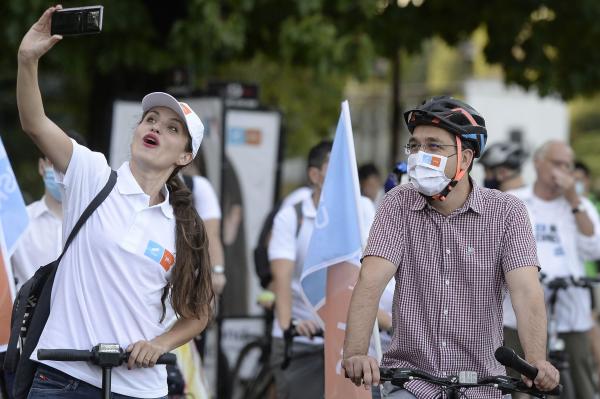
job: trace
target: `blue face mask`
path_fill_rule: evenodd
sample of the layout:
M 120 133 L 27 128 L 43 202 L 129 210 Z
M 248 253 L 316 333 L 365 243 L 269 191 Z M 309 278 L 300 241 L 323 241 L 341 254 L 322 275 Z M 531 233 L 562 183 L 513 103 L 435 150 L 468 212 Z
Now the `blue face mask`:
M 45 187 L 48 192 L 56 201 L 61 202 L 62 200 L 62 192 L 60 186 L 57 182 L 55 176 L 55 172 L 53 168 L 44 168 L 44 174 L 43 179 Z

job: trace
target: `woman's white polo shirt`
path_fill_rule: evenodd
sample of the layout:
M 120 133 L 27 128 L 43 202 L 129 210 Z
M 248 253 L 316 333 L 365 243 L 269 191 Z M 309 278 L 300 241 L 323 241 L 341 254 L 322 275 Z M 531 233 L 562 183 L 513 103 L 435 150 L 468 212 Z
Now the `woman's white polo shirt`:
M 52 292 L 50 315 L 32 359 L 38 348 L 90 349 L 98 343 L 116 343 L 125 348 L 130 344 L 142 340 L 150 340 L 167 331 L 166 322 L 159 323 L 162 313 L 161 294 L 170 277 L 175 258 L 175 221 L 167 189 L 163 188 L 165 202 L 149 207 L 149 196 L 143 192 L 131 173 L 129 164 L 125 163 L 118 170 L 117 183 L 107 198 L 90 217 L 71 244 L 59 266 Z M 58 173 L 57 178 L 65 187 L 63 236 L 65 240 L 83 211 L 108 180 L 111 170 L 102 154 L 90 150 L 73 142 L 73 154 L 64 176 Z M 127 370 L 126 365 L 112 370 L 112 391 L 123 395 L 147 398 L 167 396 L 166 372 L 165 366 Z M 99 368 L 84 362 L 64 362 L 42 361 L 48 365 L 94 386 L 101 387 L 101 372 Z

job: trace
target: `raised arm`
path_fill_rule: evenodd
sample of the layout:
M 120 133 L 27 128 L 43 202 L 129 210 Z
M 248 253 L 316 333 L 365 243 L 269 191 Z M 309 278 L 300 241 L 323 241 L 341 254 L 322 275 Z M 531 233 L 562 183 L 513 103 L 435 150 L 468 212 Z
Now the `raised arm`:
M 64 173 L 72 156 L 72 143 L 68 136 L 53 122 L 46 116 L 38 83 L 38 63 L 40 58 L 63 38 L 59 35 L 50 35 L 51 15 L 62 6 L 48 8 L 37 22 L 33 25 L 24 37 L 18 50 L 17 97 L 17 102 L 21 124 L 23 129 L 30 137 L 36 145 L 53 164 L 56 169 Z

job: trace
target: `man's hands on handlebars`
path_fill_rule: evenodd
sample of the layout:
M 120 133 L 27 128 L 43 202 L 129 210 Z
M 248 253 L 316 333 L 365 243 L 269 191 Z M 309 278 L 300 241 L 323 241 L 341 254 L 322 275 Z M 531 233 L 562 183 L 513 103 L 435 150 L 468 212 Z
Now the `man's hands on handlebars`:
M 358 387 L 364 384 L 365 390 L 370 390 L 372 385 L 379 385 L 380 381 L 380 374 L 377 360 L 372 357 L 365 355 L 355 355 L 343 359 L 342 366 L 345 371 L 346 377 L 351 379 L 351 381 Z
M 554 388 L 559 384 L 559 372 L 552 364 L 545 360 L 540 360 L 538 361 L 532 361 L 531 364 L 538 369 L 537 376 L 533 382 L 528 378 L 524 376 L 522 378 L 525 383 L 528 387 L 532 387 L 533 383 L 539 390 L 544 391 L 552 390 Z
M 168 348 L 166 348 L 153 341 L 146 341 L 142 340 L 132 344 L 127 347 L 126 352 L 130 352 L 128 363 L 128 369 L 132 369 L 135 366 L 139 368 L 144 368 L 153 367 L 160 356 L 169 351 Z

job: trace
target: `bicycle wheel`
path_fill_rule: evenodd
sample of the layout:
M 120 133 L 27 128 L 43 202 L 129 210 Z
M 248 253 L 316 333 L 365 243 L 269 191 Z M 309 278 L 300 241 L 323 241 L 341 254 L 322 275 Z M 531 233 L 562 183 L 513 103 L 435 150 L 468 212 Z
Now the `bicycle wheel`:
M 267 397 L 267 393 L 273 381 L 273 377 L 268 363 L 268 359 L 264 359 L 265 343 L 263 340 L 257 340 L 249 343 L 241 350 L 231 375 L 231 392 L 230 399 L 262 399 Z

